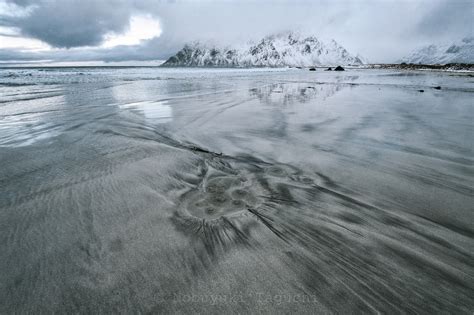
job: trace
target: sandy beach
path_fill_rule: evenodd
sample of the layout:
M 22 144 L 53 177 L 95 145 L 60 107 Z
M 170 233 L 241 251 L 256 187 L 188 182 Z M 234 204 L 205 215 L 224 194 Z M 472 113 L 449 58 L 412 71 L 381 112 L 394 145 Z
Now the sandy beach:
M 473 74 L 382 69 L 347 69 L 342 73 L 293 69 L 55 68 L 0 69 L 0 297 L 0 313 L 207 313 L 365 313 L 470 313 L 474 308 L 474 229 L 473 108 L 474 82 Z

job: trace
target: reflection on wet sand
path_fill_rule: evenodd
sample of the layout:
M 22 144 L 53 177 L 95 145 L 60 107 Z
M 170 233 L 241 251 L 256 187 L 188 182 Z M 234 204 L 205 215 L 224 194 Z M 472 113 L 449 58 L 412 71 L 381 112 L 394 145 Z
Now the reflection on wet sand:
M 146 101 L 141 102 L 131 103 L 121 105 L 122 108 L 129 109 L 137 109 L 141 111 L 145 117 L 152 120 L 156 123 L 166 123 L 172 121 L 172 110 L 170 106 L 166 104 L 166 101 L 158 101 L 154 102 Z
M 241 72 L 168 73 L 174 80 L 156 80 L 157 73 L 120 74 L 116 82 L 106 75 L 89 74 L 93 83 L 68 83 L 61 86 L 62 96 L 44 103 L 8 102 L 1 106 L 3 123 L 26 109 L 52 111 L 54 115 L 44 114 L 42 122 L 58 126 L 58 133 L 32 143 L 0 147 L 0 218 L 0 269 L 9 271 L 0 274 L 0 312 L 140 312 L 163 313 L 177 312 L 362 313 L 431 313 L 435 312 L 468 313 L 473 309 L 474 239 L 472 204 L 472 119 L 471 93 L 463 78 L 438 77 L 431 74 L 403 77 L 373 71 L 338 74 L 265 73 Z M 417 94 L 418 85 L 440 83 L 462 86 L 463 90 L 429 90 Z M 13 127 L 5 123 L 0 126 L 19 144 L 21 139 Z M 97 84 L 103 76 L 109 81 Z

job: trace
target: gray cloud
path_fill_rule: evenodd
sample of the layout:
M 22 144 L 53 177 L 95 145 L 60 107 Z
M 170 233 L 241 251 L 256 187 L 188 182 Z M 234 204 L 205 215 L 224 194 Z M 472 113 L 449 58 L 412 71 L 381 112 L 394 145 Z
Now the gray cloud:
M 6 2 L 10 2 L 15 4 L 19 6 L 23 6 L 24 7 L 36 4 L 38 4 L 39 1 L 37 0 L 9 0 Z
M 19 27 L 23 35 L 41 40 L 55 47 L 68 48 L 82 46 L 92 46 L 100 44 L 103 40 L 106 33 L 113 32 L 122 32 L 127 28 L 129 19 L 132 12 L 132 8 L 128 2 L 123 0 L 103 0 L 99 1 L 91 0 L 50 0 L 42 1 L 20 0 L 12 0 L 18 5 L 26 6 L 29 5 L 37 5 L 31 10 L 31 14 L 24 17 L 18 17 L 10 19 L 11 26 Z
M 462 0 L 453 0 L 451 1 L 438 1 L 437 5 L 432 6 L 431 8 L 419 23 L 416 28 L 416 32 L 427 37 L 431 37 L 435 36 L 440 37 L 449 37 L 453 34 L 463 34 L 472 35 L 473 33 L 474 2 Z
M 197 40 L 210 40 L 227 44 L 257 39 L 270 33 L 294 29 L 325 38 L 334 38 L 355 54 L 359 52 L 373 61 L 388 62 L 398 59 L 417 46 L 442 40 L 457 39 L 472 34 L 472 14 L 473 6 L 471 0 L 353 0 L 320 0 L 316 1 L 302 0 L 245 0 L 241 1 L 225 0 L 186 0 L 178 1 L 127 0 L 5 0 L 30 9 L 30 14 L 19 17 L 3 17 L 0 11 L 0 24 L 18 27 L 23 35 L 41 40 L 55 47 L 63 48 L 99 45 L 108 32 L 123 32 L 128 28 L 130 17 L 138 13 L 148 13 L 159 19 L 163 29 L 162 37 L 144 41 L 141 45 L 106 49 L 86 48 L 70 50 L 65 52 L 56 50 L 49 53 L 50 58 L 62 59 L 75 58 L 82 60 L 91 60 L 96 57 L 102 60 L 146 60 L 166 58 L 188 41 Z M 45 53 L 34 55 L 41 59 Z
M 132 60 L 137 61 L 160 60 L 166 59 L 177 51 L 181 47 L 174 44 L 161 38 L 157 38 L 153 40 L 147 41 L 141 45 L 125 46 L 119 46 L 111 48 L 95 48 L 57 49 L 50 51 L 22 51 L 7 49 L 0 49 L 0 63 L 14 61 L 29 61 L 48 60 L 60 62 L 85 61 L 103 61 L 107 62 L 128 61 Z

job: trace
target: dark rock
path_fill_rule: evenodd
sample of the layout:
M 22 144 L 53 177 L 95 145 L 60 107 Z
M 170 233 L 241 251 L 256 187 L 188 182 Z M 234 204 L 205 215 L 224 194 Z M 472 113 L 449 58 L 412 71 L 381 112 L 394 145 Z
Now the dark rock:
M 424 91 L 423 89 L 421 89 L 417 91 L 421 92 L 425 92 Z
M 309 68 L 309 71 L 316 71 L 316 68 L 312 67 L 313 68 Z
M 345 71 L 345 69 L 343 67 L 339 66 L 338 66 L 333 70 L 336 71 Z
M 326 71 L 332 71 L 332 68 L 330 67 L 325 70 Z
M 437 90 L 441 90 L 441 86 L 435 86 L 437 87 L 432 87 Z

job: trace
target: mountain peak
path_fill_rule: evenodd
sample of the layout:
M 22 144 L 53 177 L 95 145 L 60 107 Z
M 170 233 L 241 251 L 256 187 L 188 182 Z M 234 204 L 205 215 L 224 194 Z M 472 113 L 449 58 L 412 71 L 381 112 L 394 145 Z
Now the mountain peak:
M 418 64 L 437 64 L 460 63 L 465 63 L 470 64 L 474 63 L 474 37 L 466 37 L 456 42 L 440 44 L 431 44 L 414 51 L 408 56 L 402 59 L 402 62 Z
M 334 40 L 324 43 L 314 36 L 303 37 L 300 33 L 292 31 L 287 31 L 269 35 L 254 43 L 249 43 L 240 48 L 232 47 L 220 47 L 195 41 L 191 44 L 186 44 L 178 53 L 167 60 L 162 66 L 191 66 L 195 67 L 204 66 L 237 67 L 274 67 L 297 66 L 305 67 L 319 65 L 326 65 L 330 66 L 339 65 L 358 65 L 363 63 L 362 58 L 352 55 L 343 47 Z

